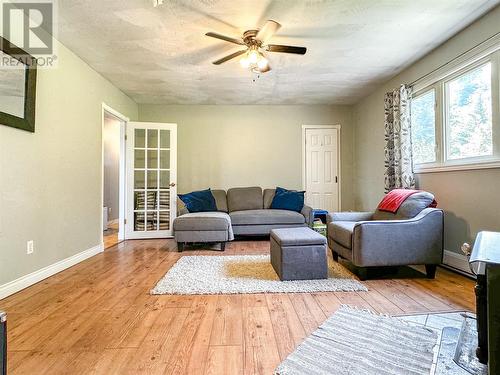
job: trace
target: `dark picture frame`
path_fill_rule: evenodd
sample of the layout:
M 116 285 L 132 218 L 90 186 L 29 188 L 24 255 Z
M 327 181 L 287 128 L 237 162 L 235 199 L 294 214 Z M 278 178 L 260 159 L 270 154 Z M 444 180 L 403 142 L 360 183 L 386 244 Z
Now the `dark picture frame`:
M 24 117 L 20 117 L 4 112 L 0 112 L 0 125 L 4 125 L 34 133 L 35 131 L 35 115 L 36 93 L 37 62 L 35 58 L 2 37 L 0 37 L 0 51 L 10 56 L 25 66 L 25 73 L 24 110 Z

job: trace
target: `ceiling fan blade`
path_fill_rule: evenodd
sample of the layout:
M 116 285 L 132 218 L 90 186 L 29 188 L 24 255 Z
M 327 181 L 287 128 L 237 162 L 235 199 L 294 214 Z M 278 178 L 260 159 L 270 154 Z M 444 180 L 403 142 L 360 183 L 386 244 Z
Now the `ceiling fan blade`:
M 288 46 L 284 45 L 267 45 L 266 50 L 270 52 L 287 53 L 304 55 L 306 53 L 307 49 L 306 47 Z
M 233 53 L 220 59 L 213 62 L 214 65 L 219 65 L 225 62 L 243 54 L 247 52 L 247 50 L 242 50 Z
M 264 25 L 258 32 L 255 38 L 260 41 L 264 42 L 273 36 L 281 26 L 282 25 L 277 22 L 272 20 L 268 20 Z
M 245 45 L 245 44 L 242 40 L 226 36 L 217 33 L 211 32 L 209 32 L 204 35 L 229 42 L 240 45 Z

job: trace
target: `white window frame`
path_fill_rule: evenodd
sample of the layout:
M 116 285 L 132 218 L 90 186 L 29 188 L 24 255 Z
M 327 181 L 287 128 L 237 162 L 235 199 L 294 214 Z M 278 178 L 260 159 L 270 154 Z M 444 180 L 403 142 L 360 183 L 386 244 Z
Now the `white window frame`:
M 431 168 L 436 167 L 440 165 L 441 155 L 440 156 L 441 150 L 439 139 L 441 139 L 441 127 L 437 125 L 441 123 L 440 118 L 440 114 L 438 110 L 438 103 L 441 96 L 441 91 L 439 85 L 431 85 L 411 95 L 416 98 L 429 92 L 434 90 L 434 97 L 435 101 L 434 106 L 434 128 L 436 144 L 435 145 L 435 161 L 416 164 L 414 166 L 414 170 L 416 167 L 421 168 Z
M 435 123 L 436 145 L 436 162 L 415 164 L 413 168 L 415 173 L 422 173 L 478 169 L 500 168 L 500 76 L 499 72 L 500 66 L 500 35 L 497 35 L 459 57 L 420 80 L 413 85 L 415 97 L 425 93 L 430 90 L 435 89 Z M 491 63 L 492 119 L 493 155 L 447 160 L 447 139 L 448 129 L 446 104 L 448 99 L 448 94 L 446 90 L 446 83 L 489 62 Z

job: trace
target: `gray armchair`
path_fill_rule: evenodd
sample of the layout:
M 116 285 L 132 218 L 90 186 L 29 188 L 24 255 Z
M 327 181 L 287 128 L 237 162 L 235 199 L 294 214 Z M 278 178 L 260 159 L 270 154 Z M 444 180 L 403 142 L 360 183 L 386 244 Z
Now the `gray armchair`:
M 426 208 L 434 198 L 430 193 L 422 192 L 410 196 L 401 206 L 396 214 L 381 211 L 369 212 L 354 212 L 332 213 L 327 216 L 328 226 L 328 244 L 332 252 L 333 258 L 337 261 L 339 256 L 348 260 L 359 268 L 359 277 L 366 280 L 369 267 L 415 265 L 425 265 L 428 278 L 435 278 L 436 266 L 442 262 L 443 252 L 443 227 L 444 215 L 442 210 L 434 208 Z

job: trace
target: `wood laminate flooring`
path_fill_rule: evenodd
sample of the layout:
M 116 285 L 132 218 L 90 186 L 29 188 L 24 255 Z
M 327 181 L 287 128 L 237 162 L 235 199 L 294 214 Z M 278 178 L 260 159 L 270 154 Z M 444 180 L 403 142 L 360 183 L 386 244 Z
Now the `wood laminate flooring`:
M 140 240 L 123 242 L 75 266 L 5 299 L 0 301 L 0 308 L 8 312 L 8 374 L 51 374 L 266 374 L 271 374 L 276 365 L 295 349 L 298 344 L 343 303 L 393 315 L 441 311 L 474 310 L 474 281 L 439 267 L 435 281 L 424 278 L 408 278 L 366 281 L 369 292 L 338 292 L 320 293 L 178 296 L 152 296 L 148 292 L 182 255 L 223 255 L 219 252 L 200 250 L 188 250 L 177 254 L 174 240 Z M 236 241 L 227 245 L 224 255 L 265 254 L 269 252 L 269 241 Z

